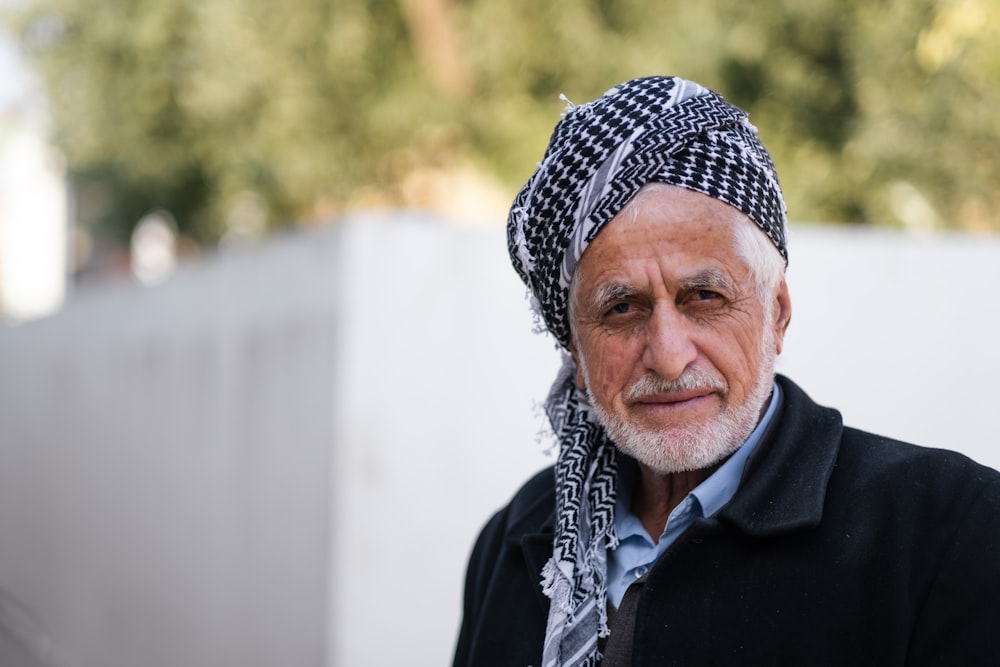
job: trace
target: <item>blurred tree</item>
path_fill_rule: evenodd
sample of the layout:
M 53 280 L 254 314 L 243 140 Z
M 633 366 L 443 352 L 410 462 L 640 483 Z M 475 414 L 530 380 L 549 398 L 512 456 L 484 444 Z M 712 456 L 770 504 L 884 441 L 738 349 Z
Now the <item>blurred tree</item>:
M 1000 230 L 1000 201 L 992 185 L 1000 174 L 1000 128 L 992 111 L 1000 100 L 1000 65 L 994 48 L 1000 5 L 995 0 L 944 2 L 929 0 L 850 0 L 801 2 L 786 0 L 765 21 L 758 20 L 749 6 L 734 2 L 730 8 L 739 23 L 753 26 L 764 49 L 731 52 L 720 71 L 724 74 L 721 89 L 733 91 L 732 100 L 749 108 L 778 160 L 793 216 L 798 219 L 892 224 L 925 229 L 939 227 Z
M 450 113 L 411 56 L 407 29 L 395 3 L 300 0 L 291 5 L 273 0 L 135 0 L 126 4 L 96 0 L 38 0 L 21 13 L 18 23 L 27 51 L 33 55 L 48 86 L 57 143 L 65 152 L 79 191 L 80 216 L 123 241 L 143 212 L 165 207 L 177 218 L 180 230 L 201 242 L 213 242 L 225 234 L 229 210 L 248 192 L 256 194 L 271 225 L 319 216 L 348 202 L 359 190 L 385 192 L 384 200 L 393 204 L 401 175 L 411 169 L 412 154 L 430 146 L 429 155 L 448 150 L 452 137 L 435 129 Z
M 529 175 L 561 110 L 559 92 L 580 103 L 599 95 L 612 84 L 641 74 L 674 73 L 701 81 L 748 110 L 778 162 L 793 219 L 1000 230 L 1000 199 L 992 185 L 1000 175 L 1000 122 L 994 112 L 1000 91 L 1000 56 L 993 47 L 1000 27 L 1000 0 L 783 0 L 762 4 L 731 0 L 649 3 L 638 0 L 398 0 L 130 0 L 26 0 L 14 24 L 48 84 L 56 134 L 78 186 L 80 216 L 122 239 L 144 212 L 161 207 L 172 212 L 182 232 L 206 244 L 223 237 L 250 197 L 269 226 L 324 217 L 357 204 L 448 206 L 470 189 L 489 216 L 502 217 L 501 205 L 490 207 L 480 186 L 498 182 L 502 201 Z

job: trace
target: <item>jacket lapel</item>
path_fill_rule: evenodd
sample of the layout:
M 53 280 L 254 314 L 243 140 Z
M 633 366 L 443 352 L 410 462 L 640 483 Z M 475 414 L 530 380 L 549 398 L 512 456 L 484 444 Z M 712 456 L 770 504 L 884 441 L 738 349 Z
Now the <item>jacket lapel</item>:
M 553 490 L 554 474 L 549 474 L 547 479 L 551 480 L 544 493 L 540 494 L 534 501 L 518 508 L 506 534 L 507 547 L 514 553 L 520 552 L 523 556 L 524 572 L 544 609 L 548 608 L 549 600 L 542 591 L 542 571 L 544 566 L 551 557 L 553 552 L 554 527 L 555 521 L 555 498 Z
M 760 445 L 748 461 L 740 487 L 731 502 L 721 510 L 718 516 L 731 522 L 748 534 L 762 536 L 779 534 L 805 527 L 818 525 L 821 521 L 828 482 L 835 467 L 843 428 L 841 416 L 837 411 L 817 405 L 795 384 L 783 376 L 777 376 L 783 396 L 780 412 L 772 422 Z
M 538 598 L 543 607 L 547 608 L 550 602 L 542 590 L 542 570 L 547 561 L 551 558 L 553 550 L 553 534 L 550 532 L 525 535 L 521 540 L 520 544 L 523 551 L 527 574 L 530 578 L 534 589 L 538 593 Z

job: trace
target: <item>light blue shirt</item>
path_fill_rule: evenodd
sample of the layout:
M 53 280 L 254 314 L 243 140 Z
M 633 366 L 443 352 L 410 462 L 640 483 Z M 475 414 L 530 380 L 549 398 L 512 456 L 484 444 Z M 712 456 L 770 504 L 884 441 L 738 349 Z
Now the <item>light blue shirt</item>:
M 620 459 L 615 515 L 615 529 L 620 543 L 615 550 L 608 553 L 608 598 L 617 608 L 630 584 L 645 574 L 681 533 L 697 519 L 712 516 L 732 498 L 738 487 L 747 460 L 773 417 L 780 398 L 780 389 L 775 382 L 769 405 L 762 419 L 743 445 L 724 462 L 714 473 L 693 489 L 671 513 L 658 542 L 654 542 L 637 517 L 631 510 L 632 493 L 639 470 L 632 459 Z

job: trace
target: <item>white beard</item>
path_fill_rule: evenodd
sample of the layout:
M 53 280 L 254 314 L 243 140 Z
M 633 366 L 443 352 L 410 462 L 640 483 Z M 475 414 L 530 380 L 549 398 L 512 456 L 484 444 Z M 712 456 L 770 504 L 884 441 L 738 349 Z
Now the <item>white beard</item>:
M 776 356 L 773 331 L 765 325 L 761 347 L 761 362 L 758 376 L 750 392 L 740 405 L 726 404 L 720 414 L 707 421 L 685 423 L 655 430 L 646 429 L 602 408 L 594 399 L 588 384 L 587 393 L 591 404 L 612 441 L 624 452 L 657 473 L 663 475 L 709 468 L 723 460 L 738 449 L 747 439 L 760 420 L 762 409 L 772 390 Z M 711 388 L 724 397 L 728 394 L 728 386 L 724 379 L 700 369 L 692 367 L 676 380 L 668 381 L 654 375 L 645 376 L 629 388 L 628 394 L 630 401 L 645 394 L 682 391 L 695 388 Z M 582 368 L 585 378 L 588 373 L 581 357 Z

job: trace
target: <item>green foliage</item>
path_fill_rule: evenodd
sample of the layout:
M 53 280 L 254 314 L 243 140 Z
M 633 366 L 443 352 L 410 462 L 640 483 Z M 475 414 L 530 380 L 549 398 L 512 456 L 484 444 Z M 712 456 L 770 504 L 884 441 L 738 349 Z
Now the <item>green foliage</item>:
M 264 203 L 271 226 L 324 217 L 361 202 L 391 205 L 436 204 L 413 197 L 412 175 L 473 170 L 511 196 L 539 159 L 562 106 L 558 94 L 582 103 L 627 78 L 658 73 L 678 74 L 708 84 L 748 110 L 777 162 L 793 219 L 1000 230 L 1000 199 L 993 186 L 1000 175 L 1000 120 L 995 112 L 1000 94 L 1000 0 L 783 0 L 767 3 L 723 0 L 689 3 L 670 0 L 653 5 L 637 0 L 282 0 L 28 0 L 13 22 L 46 81 L 54 118 L 55 140 L 65 152 L 79 191 L 79 210 L 88 223 L 123 238 L 140 215 L 157 207 L 171 210 L 185 233 L 205 244 L 219 239 L 235 203 L 251 191 Z

